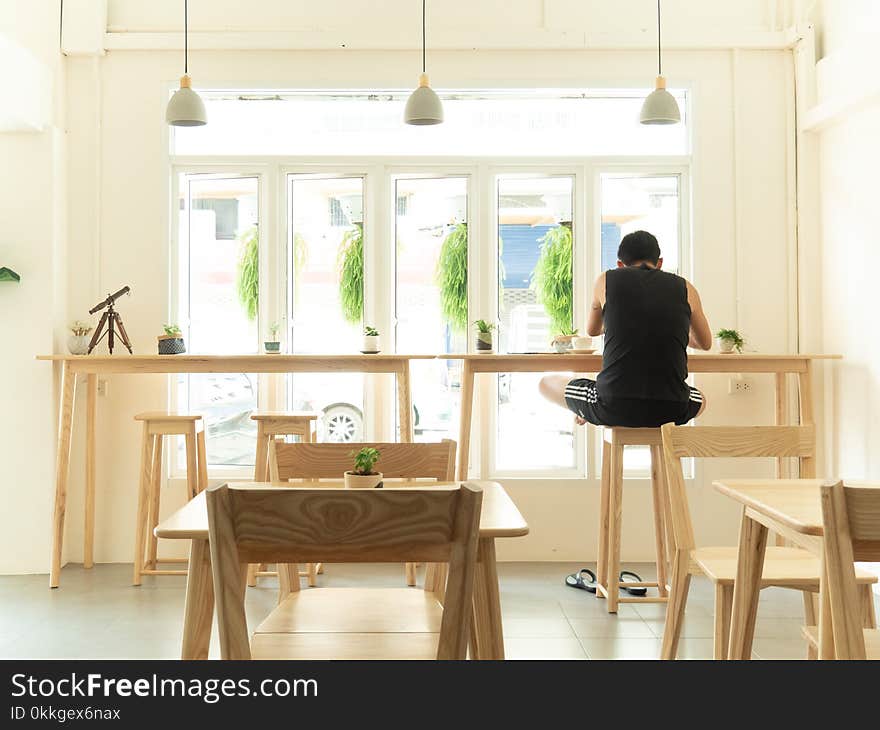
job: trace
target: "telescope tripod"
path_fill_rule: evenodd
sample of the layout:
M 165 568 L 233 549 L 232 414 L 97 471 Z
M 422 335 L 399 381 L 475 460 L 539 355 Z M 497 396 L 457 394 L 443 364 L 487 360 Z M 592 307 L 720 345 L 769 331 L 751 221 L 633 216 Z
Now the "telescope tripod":
M 118 336 L 122 343 L 132 355 L 132 348 L 125 329 L 120 314 L 114 310 L 112 302 L 102 315 L 98 325 L 88 347 L 88 354 L 91 354 L 93 350 L 102 338 L 106 335 L 110 354 L 112 354 L 114 349 L 115 339 Z M 104 332 L 105 324 L 107 328 Z

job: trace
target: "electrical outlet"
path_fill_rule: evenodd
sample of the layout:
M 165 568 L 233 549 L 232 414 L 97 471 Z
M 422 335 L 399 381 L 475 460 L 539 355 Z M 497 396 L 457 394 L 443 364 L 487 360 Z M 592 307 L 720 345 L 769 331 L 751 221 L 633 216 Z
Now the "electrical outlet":
M 734 376 L 729 379 L 729 386 L 728 391 L 731 395 L 751 393 L 753 389 L 753 382 L 752 378 L 741 376 Z
M 106 397 L 108 394 L 108 381 L 105 379 L 100 379 L 99 377 L 97 385 L 97 393 L 99 396 Z

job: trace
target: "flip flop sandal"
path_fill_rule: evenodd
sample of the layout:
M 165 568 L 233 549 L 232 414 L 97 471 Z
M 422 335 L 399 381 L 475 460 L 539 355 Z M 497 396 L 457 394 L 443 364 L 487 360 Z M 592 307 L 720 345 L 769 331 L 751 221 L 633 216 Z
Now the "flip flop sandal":
M 595 573 L 588 569 L 584 568 L 577 572 L 566 576 L 565 580 L 565 584 L 570 587 L 584 590 L 591 593 L 596 593 L 596 587 L 597 581 Z M 586 575 L 586 581 L 584 578 Z
M 642 582 L 642 579 L 636 574 L 630 571 L 620 571 L 619 578 L 621 584 L 624 584 L 629 582 L 638 583 Z M 620 585 L 622 590 L 624 590 L 634 596 L 645 596 L 647 592 L 646 587 L 637 587 L 629 588 L 624 585 Z

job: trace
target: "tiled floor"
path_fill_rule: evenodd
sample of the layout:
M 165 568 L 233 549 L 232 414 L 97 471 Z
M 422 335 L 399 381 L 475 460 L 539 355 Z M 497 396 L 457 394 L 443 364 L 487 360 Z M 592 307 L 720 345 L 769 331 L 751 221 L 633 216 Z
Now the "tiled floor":
M 130 565 L 100 565 L 88 572 L 75 565 L 63 569 L 61 589 L 48 590 L 46 575 L 0 577 L 0 658 L 177 658 L 180 652 L 185 579 L 176 577 L 147 577 L 140 588 L 130 586 Z M 510 659 L 650 659 L 658 657 L 665 610 L 663 605 L 622 606 L 617 616 L 607 614 L 604 602 L 590 594 L 564 586 L 564 576 L 581 566 L 561 563 L 510 563 L 499 565 L 506 652 Z M 756 658 L 804 658 L 806 648 L 800 636 L 802 605 L 800 594 L 780 589 L 767 589 L 762 594 L 754 648 Z M 693 580 L 680 650 L 681 658 L 712 658 L 713 594 L 708 580 Z M 366 565 L 330 565 L 320 580 L 324 585 L 402 585 L 403 567 Z M 252 626 L 274 606 L 275 580 L 262 578 L 258 587 L 248 589 L 247 610 Z M 650 565 L 630 565 L 646 579 L 653 573 Z M 212 655 L 216 656 L 216 634 L 212 644 Z

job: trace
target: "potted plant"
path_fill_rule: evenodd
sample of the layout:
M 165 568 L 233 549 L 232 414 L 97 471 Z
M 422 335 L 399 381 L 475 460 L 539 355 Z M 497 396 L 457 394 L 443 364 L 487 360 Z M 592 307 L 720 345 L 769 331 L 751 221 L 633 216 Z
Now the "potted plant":
M 68 337 L 68 348 L 71 354 L 76 355 L 84 355 L 88 353 L 89 341 L 89 334 L 94 328 L 87 322 L 77 320 L 72 323 L 69 328 L 72 334 Z
M 374 471 L 374 467 L 381 455 L 378 449 L 370 447 L 365 447 L 358 451 L 352 451 L 350 455 L 354 457 L 354 469 L 344 472 L 344 483 L 346 488 L 378 488 L 382 486 L 383 476 L 381 472 Z
M 175 324 L 167 324 L 163 326 L 165 334 L 158 337 L 158 354 L 163 355 L 172 355 L 185 353 L 186 349 L 180 328 Z
M 573 342 L 579 335 L 578 330 L 567 327 L 562 329 L 553 339 L 551 344 L 554 350 L 559 353 L 564 352 L 573 348 Z
M 495 329 L 495 324 L 490 324 L 483 319 L 478 319 L 473 323 L 477 329 L 475 343 L 477 352 L 484 353 L 491 353 L 493 350 L 493 332 Z
M 744 339 L 738 331 L 733 329 L 720 329 L 716 334 L 717 341 L 719 349 L 722 354 L 731 354 L 735 351 L 741 355 L 744 344 Z
M 362 348 L 361 352 L 365 354 L 376 354 L 380 352 L 379 332 L 376 328 L 369 326 L 365 326 L 363 332 Z
M 271 339 L 267 341 L 264 341 L 264 349 L 267 354 L 279 354 L 281 344 L 278 338 L 278 333 L 280 329 L 280 325 L 278 322 L 274 322 L 269 326 L 269 330 Z
M 534 270 L 530 287 L 535 293 L 537 301 L 543 306 L 550 321 L 551 331 L 560 332 L 570 327 L 573 320 L 573 239 L 571 222 L 564 221 L 548 230 L 540 240 L 540 254 Z

